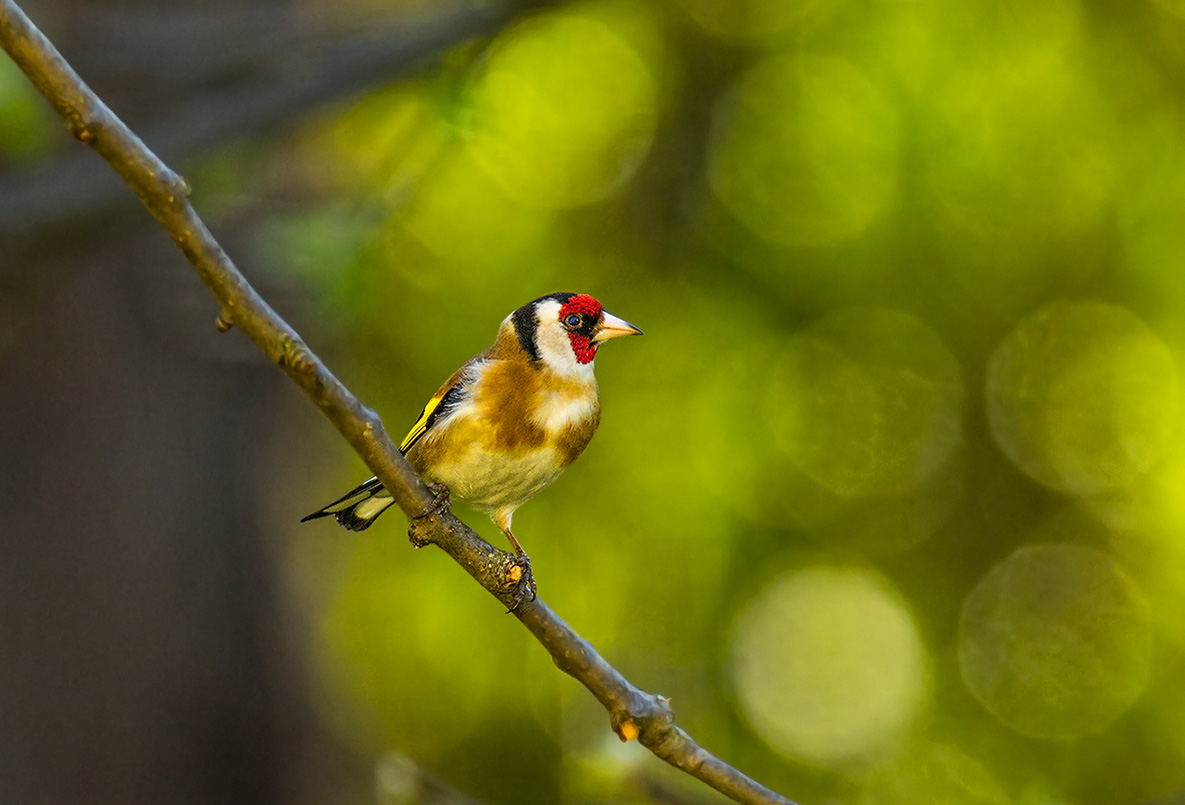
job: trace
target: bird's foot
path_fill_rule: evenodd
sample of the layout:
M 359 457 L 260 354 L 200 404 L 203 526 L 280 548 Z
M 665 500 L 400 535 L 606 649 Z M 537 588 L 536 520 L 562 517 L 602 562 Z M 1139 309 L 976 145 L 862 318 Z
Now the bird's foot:
M 504 578 L 507 587 L 511 589 L 513 596 L 513 605 L 507 610 L 507 614 L 514 612 L 529 597 L 532 602 L 537 598 L 537 586 L 533 574 L 530 558 L 518 545 L 514 556 L 508 560 Z
M 429 537 L 421 536 L 418 532 L 418 528 L 421 522 L 433 516 L 446 512 L 451 504 L 450 496 L 448 487 L 443 484 L 432 483 L 427 486 L 433 494 L 433 501 L 426 506 L 424 511 L 419 514 L 409 517 L 409 526 L 408 533 L 409 539 L 415 547 L 424 547 L 434 541 Z
M 451 505 L 450 493 L 449 489 L 446 485 L 438 483 L 433 483 L 428 485 L 429 491 L 433 493 L 433 502 L 429 504 L 421 514 L 417 515 L 415 519 L 420 519 L 439 514 L 448 510 Z

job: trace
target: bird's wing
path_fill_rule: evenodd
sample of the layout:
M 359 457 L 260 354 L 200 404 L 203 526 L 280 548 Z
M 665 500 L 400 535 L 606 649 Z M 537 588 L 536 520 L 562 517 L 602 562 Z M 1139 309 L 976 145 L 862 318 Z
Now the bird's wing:
M 473 376 L 470 370 L 477 358 L 457 370 L 440 388 L 427 403 L 416 421 L 401 443 L 399 448 L 401 453 L 406 454 L 419 439 L 430 430 L 443 414 L 460 401 L 468 386 L 472 382 Z

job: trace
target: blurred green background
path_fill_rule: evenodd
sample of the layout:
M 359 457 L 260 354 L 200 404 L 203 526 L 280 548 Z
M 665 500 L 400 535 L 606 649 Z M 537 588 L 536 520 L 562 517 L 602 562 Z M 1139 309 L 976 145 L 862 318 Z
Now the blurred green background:
M 735 0 L 591 0 L 522 14 L 490 38 L 466 39 L 414 76 L 332 104 L 275 137 L 242 139 L 194 157 L 186 167 L 196 205 L 216 226 L 253 210 L 242 246 L 265 271 L 313 347 L 399 438 L 443 378 L 491 341 L 501 319 L 524 302 L 555 290 L 588 292 L 647 333 L 599 353 L 603 424 L 589 449 L 563 478 L 517 513 L 516 535 L 531 554 L 542 597 L 636 684 L 671 697 L 681 725 L 711 751 L 794 800 L 804 803 L 1128 803 L 1185 801 L 1185 440 L 1179 370 L 1185 332 L 1185 11 L 1181 2 Z M 296 653 L 315 720 L 348 755 L 375 764 L 374 782 L 332 802 L 421 802 L 407 775 L 407 758 L 464 794 L 489 803 L 712 802 L 719 798 L 611 734 L 604 711 L 440 551 L 411 551 L 398 514 L 360 535 L 295 521 L 369 475 L 328 426 L 302 411 L 291 427 L 272 425 L 266 472 L 254 478 L 280 599 L 297 614 Z M 8 64 L 0 68 L 0 147 L 12 163 L 38 159 L 54 123 Z M 457 513 L 502 548 L 496 527 L 458 505 Z M 287 199 L 258 210 L 261 192 Z

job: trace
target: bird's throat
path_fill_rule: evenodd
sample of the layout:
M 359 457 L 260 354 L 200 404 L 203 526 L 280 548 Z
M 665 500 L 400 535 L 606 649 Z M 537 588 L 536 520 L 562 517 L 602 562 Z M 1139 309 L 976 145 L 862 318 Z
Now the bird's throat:
M 596 356 L 597 346 L 588 336 L 576 332 L 572 332 L 568 334 L 573 351 L 578 362 L 583 365 L 591 363 Z

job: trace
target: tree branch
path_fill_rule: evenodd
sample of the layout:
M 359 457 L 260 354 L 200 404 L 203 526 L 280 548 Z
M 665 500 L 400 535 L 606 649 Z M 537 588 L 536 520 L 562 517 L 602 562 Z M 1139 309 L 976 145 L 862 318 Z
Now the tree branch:
M 506 607 L 514 601 L 505 579 L 514 557 L 493 547 L 449 512 L 420 516 L 431 509 L 434 497 L 389 438 L 378 416 L 343 386 L 295 332 L 265 302 L 238 271 L 189 204 L 187 182 L 161 162 L 86 85 L 12 0 L 0 0 L 0 44 L 63 118 L 73 135 L 96 150 L 135 192 L 188 259 L 220 305 L 219 330 L 237 326 L 306 393 L 381 480 L 404 512 L 414 519 L 409 533 L 416 544 L 436 543 Z M 794 804 L 705 751 L 674 723 L 674 714 L 666 698 L 645 692 L 630 683 L 540 599 L 517 606 L 515 615 L 543 645 L 561 670 L 583 683 L 608 711 L 613 729 L 624 741 L 636 738 L 658 756 L 738 802 Z

